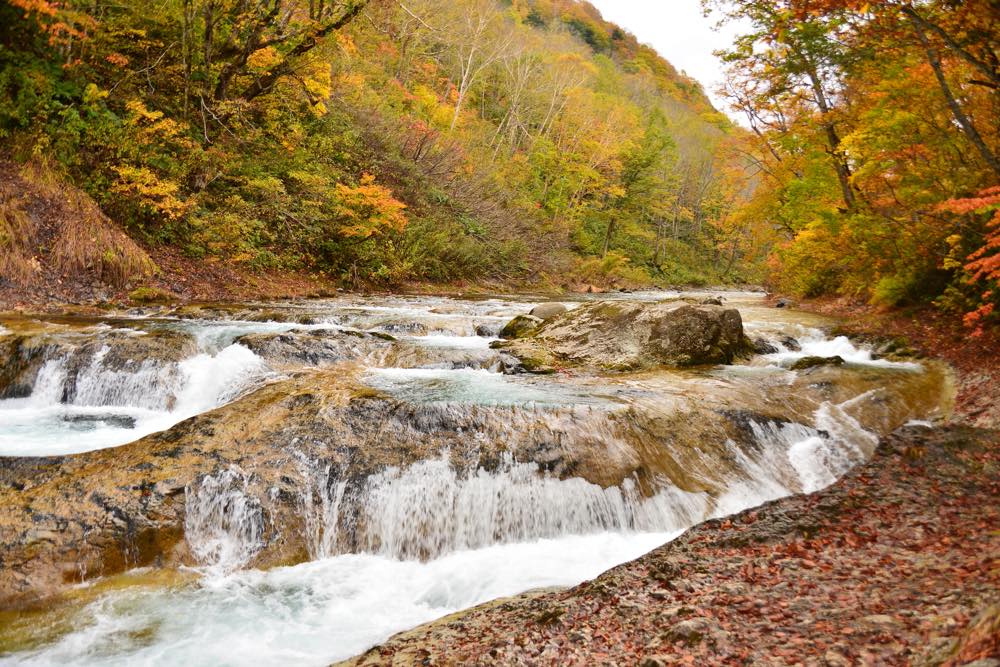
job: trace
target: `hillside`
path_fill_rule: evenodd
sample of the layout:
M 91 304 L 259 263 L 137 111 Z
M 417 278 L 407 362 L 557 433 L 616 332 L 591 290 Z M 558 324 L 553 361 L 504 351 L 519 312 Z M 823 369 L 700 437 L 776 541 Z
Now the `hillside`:
M 338 3 L 169 2 L 153 13 L 143 3 L 53 3 L 16 0 L 0 5 L 0 134 L 8 160 L 33 164 L 33 172 L 82 190 L 148 254 L 222 264 L 241 275 L 307 273 L 344 286 L 466 281 L 556 286 L 701 282 L 739 278 L 742 263 L 721 255 L 716 223 L 730 200 L 715 153 L 730 124 L 712 108 L 700 87 L 617 25 L 606 22 L 590 4 L 570 0 L 497 3 L 488 0 Z M 149 267 L 117 277 L 108 287 L 135 288 L 150 276 Z M 40 281 L 40 274 L 4 273 L 9 286 Z M 49 252 L 40 246 L 36 254 L 44 265 Z M 94 276 L 75 275 L 88 285 Z

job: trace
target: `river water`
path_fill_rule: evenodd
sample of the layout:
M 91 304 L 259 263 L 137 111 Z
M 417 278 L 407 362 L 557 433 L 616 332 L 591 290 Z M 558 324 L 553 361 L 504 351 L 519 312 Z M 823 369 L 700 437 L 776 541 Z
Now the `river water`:
M 310 365 L 259 356 L 245 344 L 247 334 L 367 332 L 390 335 L 409 350 L 395 355 L 363 348 L 350 351 L 369 387 L 427 409 L 537 411 L 599 434 L 603 416 L 630 406 L 659 411 L 697 395 L 731 395 L 752 405 L 763 405 L 801 385 L 808 396 L 789 398 L 787 422 L 749 422 L 757 445 L 752 456 L 732 447 L 727 455 L 745 473 L 717 493 L 685 492 L 668 485 L 643 494 L 631 480 L 606 489 L 578 478 L 558 479 L 530 461 L 508 460 L 499 469 L 457 472 L 445 456 L 378 473 L 364 482 L 360 515 L 369 533 L 356 553 L 343 553 L 336 540 L 343 487 L 324 487 L 320 524 L 307 563 L 263 571 L 246 568 L 259 546 L 260 509 L 242 487 L 239 473 L 227 472 L 188 492 L 185 536 L 200 564 L 169 578 L 147 569 L 78 586 L 70 603 L 36 616 L 0 616 L 0 664 L 33 665 L 321 665 L 355 655 L 396 632 L 482 602 L 536 588 L 573 585 L 649 551 L 705 518 L 736 512 L 783 495 L 823 488 L 871 453 L 878 435 L 907 421 L 939 418 L 948 411 L 947 374 L 928 363 L 887 361 L 847 339 L 828 335 L 833 322 L 811 315 L 766 307 L 759 294 L 727 293 L 727 304 L 740 309 L 748 335 L 769 341 L 775 351 L 731 366 L 617 376 L 538 376 L 510 373 L 509 361 L 490 347 L 502 325 L 536 303 L 530 298 L 361 297 L 170 311 L 136 311 L 105 319 L 0 317 L 0 337 L 31 336 L 36 369 L 29 386 L 0 402 L 0 456 L 66 455 L 122 445 L 234 400 Z M 811 384 L 789 366 L 804 356 L 836 356 L 848 362 Z M 167 353 L 121 359 L 132 338 L 159 337 L 170 340 Z M 617 297 L 654 301 L 691 295 L 651 292 Z

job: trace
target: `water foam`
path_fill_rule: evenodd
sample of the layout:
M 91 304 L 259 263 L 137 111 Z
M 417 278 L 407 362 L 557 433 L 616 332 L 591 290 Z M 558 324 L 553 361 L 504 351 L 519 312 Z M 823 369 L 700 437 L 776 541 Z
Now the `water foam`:
M 864 346 L 858 346 L 845 336 L 838 336 L 832 339 L 815 330 L 810 330 L 809 334 L 799 340 L 801 350 L 789 350 L 782 340 L 770 340 L 771 344 L 778 348 L 779 352 L 763 356 L 768 360 L 774 363 L 787 366 L 804 357 L 828 357 L 839 356 L 847 363 L 852 364 L 904 370 L 918 371 L 923 368 L 920 364 L 909 362 L 898 362 L 885 359 L 876 359 L 871 348 Z
M 465 475 L 454 469 L 446 455 L 404 468 L 390 468 L 367 479 L 361 489 L 350 490 L 351 502 L 345 502 L 345 484 L 339 480 L 321 486 L 321 534 L 314 536 L 315 554 L 326 558 L 352 546 L 361 551 L 398 559 L 431 559 L 448 553 L 494 545 L 601 532 L 667 532 L 680 530 L 706 517 L 712 499 L 705 493 L 688 493 L 669 485 L 650 498 L 643 497 L 633 480 L 628 479 L 619 487 L 603 488 L 579 478 L 562 480 L 543 474 L 536 463 L 518 463 L 508 457 L 495 472 L 479 468 Z M 342 533 L 351 537 L 349 542 L 337 537 Z
M 246 565 L 264 545 L 263 539 L 265 524 L 264 510 L 259 501 L 246 491 L 251 478 L 239 468 L 230 468 L 216 474 L 203 477 L 197 484 L 185 488 L 185 538 L 192 553 L 199 562 L 217 574 L 232 572 Z
M 290 664 L 320 667 L 355 655 L 395 633 L 467 607 L 539 587 L 570 586 L 637 557 L 674 537 L 671 533 L 628 535 L 604 533 L 490 547 L 454 553 L 430 562 L 400 561 L 369 554 L 353 554 L 265 571 L 242 571 L 223 578 L 210 578 L 182 588 L 165 590 L 125 589 L 104 596 L 73 618 L 74 631 L 51 645 L 37 651 L 0 658 L 0 664 L 42 666 L 69 664 L 92 667 L 164 666 L 181 664 L 193 667 L 223 665 L 281 666 Z
M 214 354 L 201 353 L 178 363 L 144 360 L 134 368 L 108 368 L 103 362 L 110 348 L 101 347 L 90 361 L 71 377 L 68 371 L 66 357 L 49 359 L 41 367 L 35 379 L 32 393 L 26 398 L 0 400 L 0 456 L 39 456 L 71 454 L 120 445 L 167 428 L 187 418 L 222 405 L 264 381 L 271 373 L 265 362 L 251 351 L 239 345 L 231 345 Z

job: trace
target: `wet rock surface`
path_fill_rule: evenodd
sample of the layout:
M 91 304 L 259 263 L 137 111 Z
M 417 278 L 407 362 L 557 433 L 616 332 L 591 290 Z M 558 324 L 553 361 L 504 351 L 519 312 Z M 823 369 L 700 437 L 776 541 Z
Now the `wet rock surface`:
M 743 332 L 742 320 L 738 310 L 714 305 L 694 305 L 682 302 L 647 303 L 617 301 L 588 303 L 541 323 L 531 322 L 522 316 L 510 323 L 508 334 L 501 337 L 516 339 L 498 345 L 521 359 L 528 370 L 547 371 L 565 367 L 581 367 L 618 371 L 728 363 L 750 351 L 751 346 Z
M 0 458 L 0 562 L 0 607 L 28 605 L 57 593 L 72 583 L 141 566 L 171 567 L 197 563 L 184 539 L 188 495 L 208 478 L 235 472 L 243 485 L 243 498 L 261 507 L 260 544 L 247 564 L 263 567 L 309 560 L 312 537 L 303 504 L 321 504 L 323 494 L 344 483 L 344 519 L 331 548 L 340 554 L 379 544 L 352 516 L 351 502 L 360 502 L 366 479 L 375 473 L 445 456 L 456 471 L 499 470 L 509 458 L 538 465 L 540 471 L 557 478 L 579 477 L 603 488 L 629 481 L 640 495 L 651 495 L 666 483 L 687 494 L 718 493 L 729 480 L 747 476 L 737 455 L 753 456 L 758 445 L 747 428 L 747 414 L 720 410 L 728 399 L 717 395 L 717 410 L 688 407 L 662 413 L 586 406 L 536 407 L 410 403 L 384 395 L 358 381 L 353 367 L 343 366 L 304 372 L 266 386 L 227 405 L 121 447 L 56 458 Z M 782 423 L 764 414 L 755 415 L 761 425 Z M 788 484 L 797 484 L 794 471 L 787 467 Z M 711 502 L 694 511 L 711 512 Z
M 567 312 L 566 306 L 560 303 L 544 303 L 537 306 L 532 309 L 529 314 L 544 321 L 552 319 Z
M 822 492 L 782 499 L 726 519 L 707 522 L 649 554 L 566 591 L 536 593 L 491 603 L 400 634 L 343 665 L 390 665 L 687 664 L 944 665 L 989 664 L 1000 656 L 1000 613 L 995 603 L 1000 584 L 1000 533 L 989 528 L 1000 524 L 1000 439 L 997 432 L 954 426 L 938 429 L 908 427 L 883 440 L 873 460 Z
M 795 361 L 790 367 L 791 370 L 799 371 L 800 370 L 807 370 L 823 366 L 842 366 L 847 362 L 841 357 L 836 355 L 831 357 L 809 356 L 803 357 Z
M 271 362 L 292 365 L 326 365 L 347 361 L 356 361 L 368 358 L 373 360 L 388 353 L 395 339 L 391 335 L 328 329 L 296 330 L 284 333 L 257 333 L 240 336 L 235 342 L 246 347 L 259 356 Z
M 352 362 L 375 367 L 420 368 L 482 368 L 514 373 L 520 369 L 516 358 L 501 351 L 420 346 L 385 333 L 342 329 L 295 329 L 287 332 L 247 334 L 236 339 L 236 343 L 247 348 L 275 367 L 300 368 L 304 366 L 324 367 L 347 362 Z
M 530 315 L 519 315 L 513 319 L 502 328 L 499 333 L 500 338 L 507 340 L 522 338 L 532 335 L 544 321 L 541 318 Z

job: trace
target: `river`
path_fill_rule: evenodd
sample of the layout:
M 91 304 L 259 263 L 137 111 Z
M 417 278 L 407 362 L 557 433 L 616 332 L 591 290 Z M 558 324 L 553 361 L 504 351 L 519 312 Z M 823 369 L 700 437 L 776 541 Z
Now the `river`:
M 871 454 L 879 436 L 911 420 L 933 420 L 948 414 L 950 392 L 948 371 L 929 361 L 878 359 L 872 349 L 829 333 L 835 322 L 810 314 L 768 307 L 758 293 L 724 293 L 726 305 L 740 309 L 747 335 L 767 342 L 771 351 L 731 365 L 624 374 L 561 373 L 545 376 L 517 372 L 517 363 L 491 347 L 504 323 L 538 303 L 538 298 L 514 296 L 474 298 L 387 296 L 130 311 L 106 317 L 0 316 L 0 342 L 17 340 L 22 373 L 0 401 L 0 457 L 67 456 L 119 447 L 308 372 L 313 367 L 344 368 L 344 376 L 407 409 L 412 420 L 469 424 L 456 435 L 526 442 L 558 436 L 560 448 L 601 452 L 602 461 L 624 461 L 640 472 L 612 483 L 554 464 L 548 449 L 531 458 L 506 453 L 494 463 L 455 467 L 453 447 L 358 478 L 303 457 L 300 487 L 322 480 L 298 499 L 310 558 L 293 565 L 257 568 L 266 537 L 269 500 L 253 489 L 260 471 L 231 467 L 201 478 L 184 489 L 184 531 L 190 562 L 178 569 L 139 568 L 75 585 L 63 602 L 36 612 L 0 612 L 0 665 L 321 665 L 350 657 L 398 632 L 464 608 L 539 587 L 569 587 L 665 543 L 693 524 L 793 493 L 820 490 Z M 737 412 L 748 443 L 700 442 L 722 428 L 701 423 Z M 797 371 L 790 367 L 802 357 L 835 355 L 847 362 L 843 366 Z M 705 295 L 645 291 L 637 294 L 587 297 L 655 301 Z M 631 423 L 625 414 L 653 415 L 671 426 L 651 435 L 646 421 Z M 379 436 L 389 450 L 405 430 L 384 428 Z M 302 354 L 274 354 L 275 336 Z

